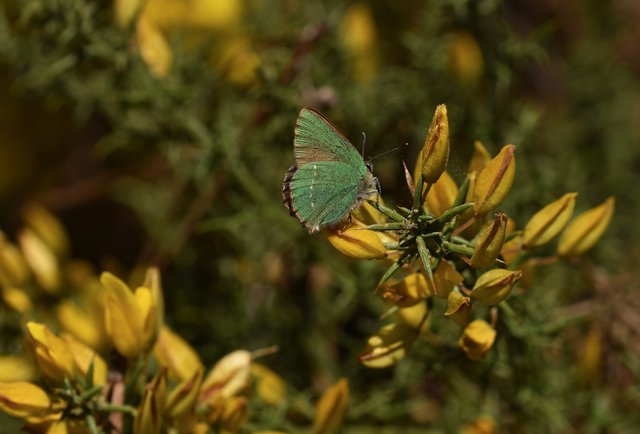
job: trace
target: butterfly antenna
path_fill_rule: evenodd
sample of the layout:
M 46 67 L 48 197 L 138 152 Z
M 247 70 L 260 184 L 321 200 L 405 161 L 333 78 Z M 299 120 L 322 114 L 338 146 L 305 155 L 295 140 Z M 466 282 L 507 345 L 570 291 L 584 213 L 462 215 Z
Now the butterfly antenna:
M 362 142 L 362 150 L 361 154 L 363 157 L 364 158 L 365 147 L 366 141 L 366 136 L 365 132 L 362 132 L 363 139 Z
M 382 153 L 370 158 L 368 161 L 370 161 L 370 162 L 374 160 L 387 155 L 393 152 L 397 151 L 401 149 L 405 149 L 408 145 L 408 143 L 405 143 L 404 146 L 399 146 L 392 149 L 386 151 Z

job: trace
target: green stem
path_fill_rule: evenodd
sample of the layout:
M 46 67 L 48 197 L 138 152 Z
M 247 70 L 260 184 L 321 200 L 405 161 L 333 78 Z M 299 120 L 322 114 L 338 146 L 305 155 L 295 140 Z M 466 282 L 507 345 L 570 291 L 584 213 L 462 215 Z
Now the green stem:
M 391 219 L 397 222 L 404 222 L 405 218 L 395 211 L 377 202 L 372 200 L 368 200 L 368 203 L 376 209 Z
M 474 249 L 466 246 L 451 242 L 445 241 L 444 240 L 442 244 L 445 249 L 446 249 L 452 252 L 463 255 L 468 256 L 472 256 L 474 252 Z
M 434 282 L 432 267 L 431 262 L 431 256 L 427 247 L 424 239 L 421 235 L 416 238 L 416 243 L 419 255 L 420 255 L 427 277 L 432 288 L 437 292 L 437 289 Z

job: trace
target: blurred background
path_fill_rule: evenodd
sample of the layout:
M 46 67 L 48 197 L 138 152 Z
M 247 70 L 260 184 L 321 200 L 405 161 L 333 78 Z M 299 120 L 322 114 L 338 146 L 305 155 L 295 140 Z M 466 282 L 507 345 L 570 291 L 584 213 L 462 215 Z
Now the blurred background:
M 154 263 L 162 268 L 167 322 L 196 348 L 207 365 L 236 348 L 253 350 L 278 344 L 280 352 L 263 360 L 303 397 L 314 397 L 341 376 L 351 383 L 351 403 L 344 432 L 488 432 L 476 420 L 487 416 L 501 433 L 631 433 L 640 431 L 640 290 L 638 265 L 640 229 L 640 3 L 633 0 L 541 0 L 342 1 L 244 0 L 148 0 L 141 13 L 136 1 L 76 0 L 2 0 L 0 6 L 0 228 L 11 241 L 24 223 L 24 207 L 37 202 L 59 217 L 69 236 L 70 257 L 84 259 L 95 271 L 111 270 L 122 276 Z M 462 182 L 475 140 L 480 140 L 493 155 L 507 142 L 517 145 L 517 177 L 503 209 L 522 226 L 535 211 L 568 191 L 578 191 L 578 213 L 614 195 L 618 203 L 611 226 L 597 247 L 580 263 L 539 268 L 526 300 L 531 336 L 525 340 L 509 337 L 510 362 L 475 363 L 422 342 L 397 367 L 372 371 L 356 363 L 367 336 L 379 328 L 383 302 L 371 292 L 384 269 L 379 263 L 350 260 L 337 253 L 321 235 L 310 236 L 281 204 L 282 178 L 292 162 L 293 129 L 299 108 L 309 105 L 325 114 L 359 148 L 366 132 L 366 158 L 409 144 L 374 161 L 385 202 L 406 206 L 410 201 L 401 162 L 412 168 L 437 104 L 447 104 L 451 134 L 450 174 Z M 4 355 L 19 351 L 21 335 L 10 307 L 0 307 L 0 343 Z M 585 316 L 554 334 L 534 335 L 547 318 L 578 313 Z

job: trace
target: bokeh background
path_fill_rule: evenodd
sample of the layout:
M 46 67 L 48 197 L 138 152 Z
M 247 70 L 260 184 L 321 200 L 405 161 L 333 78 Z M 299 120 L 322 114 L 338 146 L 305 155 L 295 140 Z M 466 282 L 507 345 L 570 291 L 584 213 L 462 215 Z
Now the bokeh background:
M 135 2 L 84 0 L 2 0 L 0 6 L 0 229 L 12 240 L 23 223 L 23 207 L 36 201 L 59 216 L 69 235 L 72 256 L 124 276 L 152 263 L 162 267 L 168 323 L 195 347 L 207 364 L 236 348 L 253 350 L 278 344 L 280 352 L 263 360 L 289 383 L 300 400 L 311 400 L 339 377 L 349 378 L 352 398 L 344 432 L 456 432 L 481 416 L 490 416 L 501 433 L 631 433 L 640 431 L 640 292 L 638 264 L 640 229 L 640 3 L 634 0 L 504 1 L 499 0 L 381 1 L 366 2 L 269 0 L 148 0 L 143 13 L 148 29 L 136 27 Z M 616 214 L 603 240 L 580 264 L 550 266 L 538 270 L 527 300 L 528 339 L 511 342 L 509 363 L 474 363 L 423 342 L 396 367 L 370 371 L 355 361 L 367 337 L 380 326 L 381 301 L 371 293 L 384 268 L 378 263 L 349 260 L 333 250 L 321 235 L 310 236 L 281 204 L 282 177 L 292 162 L 293 127 L 300 107 L 311 106 L 323 112 L 359 147 L 366 132 L 366 158 L 400 148 L 373 161 L 387 203 L 405 205 L 410 202 L 401 161 L 412 167 L 437 104 L 447 104 L 451 133 L 450 173 L 461 182 L 476 139 L 494 153 L 509 142 L 517 145 L 517 177 L 504 210 L 520 224 L 542 206 L 569 191 L 579 191 L 578 212 L 616 196 Z M 0 307 L 0 346 L 4 354 L 19 351 L 21 336 L 9 307 Z M 555 333 L 535 335 L 549 317 L 577 314 L 584 314 Z M 276 416 L 256 408 L 254 413 L 285 430 L 295 430 Z

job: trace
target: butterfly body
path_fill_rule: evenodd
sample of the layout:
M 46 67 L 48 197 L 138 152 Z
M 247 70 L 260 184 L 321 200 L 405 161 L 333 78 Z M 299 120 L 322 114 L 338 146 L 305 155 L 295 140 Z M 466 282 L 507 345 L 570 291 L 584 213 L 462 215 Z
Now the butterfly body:
M 330 122 L 319 113 L 307 108 L 302 108 L 296 124 L 294 143 L 294 157 L 295 163 L 288 171 L 283 182 L 283 202 L 292 215 L 296 217 L 310 233 L 316 232 L 323 225 L 333 226 L 340 222 L 364 200 L 377 192 L 378 182 L 356 149 Z

